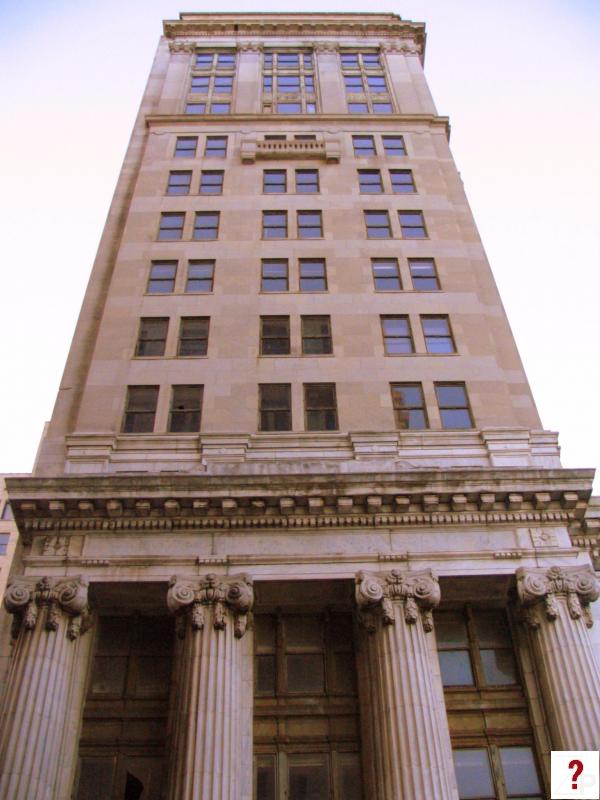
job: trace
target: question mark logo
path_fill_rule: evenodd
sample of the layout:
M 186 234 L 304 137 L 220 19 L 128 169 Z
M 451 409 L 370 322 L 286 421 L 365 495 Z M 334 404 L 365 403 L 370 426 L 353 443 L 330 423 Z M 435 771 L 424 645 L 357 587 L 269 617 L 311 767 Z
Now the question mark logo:
M 577 790 L 577 782 L 580 775 L 583 770 L 583 762 L 577 759 L 574 759 L 569 762 L 568 768 L 569 770 L 573 769 L 574 771 L 572 777 L 572 789 Z

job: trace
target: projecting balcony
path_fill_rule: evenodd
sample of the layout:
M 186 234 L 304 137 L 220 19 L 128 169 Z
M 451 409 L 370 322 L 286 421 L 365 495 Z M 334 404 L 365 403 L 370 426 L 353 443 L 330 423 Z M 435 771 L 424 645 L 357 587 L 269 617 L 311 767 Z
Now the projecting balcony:
M 252 138 L 242 140 L 240 150 L 242 163 L 252 163 L 260 159 L 270 160 L 289 159 L 319 159 L 331 163 L 336 163 L 340 161 L 341 153 L 341 143 L 339 139 L 314 140 L 259 140 Z

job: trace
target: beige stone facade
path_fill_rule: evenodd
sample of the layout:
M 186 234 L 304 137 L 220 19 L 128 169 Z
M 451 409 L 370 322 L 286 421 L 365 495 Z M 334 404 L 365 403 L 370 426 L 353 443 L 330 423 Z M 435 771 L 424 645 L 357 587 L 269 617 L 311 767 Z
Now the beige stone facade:
M 390 14 L 185 14 L 165 24 L 89 283 L 54 411 L 33 474 L 6 482 L 23 544 L 5 595 L 0 795 L 20 800 L 132 800 L 414 800 L 468 797 L 547 797 L 550 749 L 593 749 L 599 740 L 600 675 L 590 628 L 598 592 L 598 508 L 590 500 L 593 471 L 561 468 L 556 433 L 543 430 L 448 142 L 449 121 L 437 113 L 423 73 L 425 27 Z M 571 690 L 567 675 L 585 676 Z

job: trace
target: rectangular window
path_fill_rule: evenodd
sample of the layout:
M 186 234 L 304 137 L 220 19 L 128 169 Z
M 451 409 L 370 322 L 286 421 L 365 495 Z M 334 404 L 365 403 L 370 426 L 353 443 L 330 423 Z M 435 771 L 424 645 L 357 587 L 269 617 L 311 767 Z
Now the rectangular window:
M 378 53 L 363 53 L 361 54 L 363 66 L 367 69 L 380 69 L 381 65 L 379 55 Z
M 177 356 L 207 356 L 209 325 L 210 318 L 206 317 L 182 317 L 180 325 L 178 348 Z
M 279 75 L 277 79 L 277 88 L 279 93 L 298 93 L 300 90 L 300 75 Z
M 191 93 L 198 93 L 207 94 L 209 89 L 209 76 L 193 76 L 191 80 Z
M 302 351 L 303 355 L 315 355 L 332 354 L 332 349 L 331 323 L 329 316 L 301 316 L 301 323 Z
M 427 352 L 433 354 L 447 354 L 456 352 L 449 321 L 448 316 L 422 316 L 421 321 Z
M 385 154 L 388 156 L 406 156 L 406 150 L 403 136 L 396 135 L 394 136 L 382 136 L 382 140 Z
M 200 190 L 200 194 L 222 194 L 223 188 L 224 171 L 201 171 Z
M 323 236 L 322 215 L 322 211 L 298 211 L 297 216 L 298 238 L 319 238 Z
M 277 53 L 277 63 L 278 67 L 299 67 L 299 53 Z
M 344 80 L 345 88 L 348 93 L 363 93 L 364 89 L 361 75 L 357 74 L 358 75 L 344 75 Z
M 188 270 L 185 293 L 209 293 L 213 291 L 213 285 L 215 261 L 197 261 L 193 260 L 188 262 Z
M 212 52 L 204 52 L 196 54 L 195 65 L 196 69 L 211 69 L 213 65 L 214 55 Z
M 383 102 L 373 101 L 372 105 L 374 113 L 379 113 L 383 114 L 392 113 L 392 107 L 391 103 L 387 102 Z
M 390 170 L 390 174 L 393 192 L 403 194 L 412 193 L 416 192 L 412 170 Z
M 295 102 L 282 102 L 277 104 L 277 113 L 301 113 L 302 110 L 301 103 Z
M 177 137 L 176 142 L 175 157 L 182 157 L 191 158 L 195 157 L 198 143 L 198 137 Z
M 369 156 L 376 155 L 375 145 L 373 136 L 362 136 L 356 135 L 352 137 L 354 152 L 355 156 Z
M 365 222 L 366 226 L 367 238 L 375 238 L 380 239 L 387 238 L 391 238 L 391 232 L 389 215 L 387 211 L 364 211 Z
M 203 392 L 203 385 L 173 385 L 172 390 L 168 432 L 173 433 L 184 433 L 199 432 L 200 426 Z
M 418 239 L 427 238 L 427 234 L 423 215 L 421 211 L 399 211 L 398 214 L 402 232 L 403 238 L 416 238 Z
M 191 183 L 192 171 L 170 171 L 167 189 L 167 195 L 185 195 L 189 194 Z
M 219 53 L 217 56 L 217 70 L 224 69 L 233 69 L 235 66 L 235 55 L 232 53 Z
M 177 266 L 177 261 L 154 261 L 151 265 L 147 290 L 148 293 L 168 293 L 173 292 L 174 288 Z
M 513 747 L 501 747 L 491 745 L 483 748 L 460 748 L 453 751 L 455 769 L 460 800 L 470 800 L 474 798 L 486 800 L 495 800 L 500 797 L 513 800 L 542 800 L 543 797 L 532 748 L 527 746 Z
M 185 213 L 173 212 L 163 212 L 161 215 L 158 239 L 162 241 L 169 240 L 180 240 L 182 237 L 185 217 Z
M 272 93 L 273 83 L 273 77 L 270 75 L 263 75 L 263 93 Z
M 299 282 L 299 288 L 301 292 L 315 292 L 327 290 L 326 271 L 325 261 L 321 259 L 317 260 L 307 259 L 301 259 L 299 263 L 299 271 L 300 275 Z
M 397 355 L 414 353 L 414 349 L 409 320 L 408 316 L 382 316 L 381 321 L 384 345 L 386 355 Z
M 383 193 L 383 185 L 380 170 L 358 170 L 359 184 L 361 193 Z
M 207 136 L 204 155 L 207 157 L 226 157 L 227 149 L 227 136 Z
M 383 75 L 367 75 L 367 82 L 370 93 L 387 93 L 387 88 L 385 78 Z
M 277 292 L 288 291 L 289 287 L 288 278 L 288 264 L 287 260 L 263 260 L 261 267 L 261 291 L 266 292 Z
M 228 114 L 230 111 L 230 103 L 212 102 L 210 106 L 210 114 Z
M 391 391 L 395 422 L 396 428 L 403 430 L 408 429 L 415 430 L 419 430 L 428 428 L 428 421 L 421 383 L 398 383 L 396 384 L 391 384 Z
M 319 184 L 319 173 L 317 169 L 297 169 L 295 173 L 296 193 L 317 193 L 320 191 Z
M 394 258 L 375 258 L 371 259 L 374 282 L 375 289 L 378 291 L 398 291 L 402 289 L 398 263 L 398 260 Z
M 414 291 L 431 291 L 440 289 L 439 281 L 433 259 L 409 259 L 408 261 Z
M 135 355 L 139 357 L 160 356 L 164 356 L 169 319 L 156 317 L 154 318 L 141 318 L 140 323 Z
M 359 68 L 358 53 L 341 53 L 341 62 L 343 67 L 352 68 Z
M 194 228 L 194 240 L 214 240 L 218 238 L 219 216 L 219 212 L 196 212 Z
M 368 113 L 368 107 L 367 103 L 363 102 L 348 102 L 348 111 L 351 113 L 358 113 L 356 114 Z
M 262 235 L 264 239 L 282 239 L 287 237 L 287 211 L 262 211 Z
M 259 410 L 260 418 L 259 422 L 261 431 L 288 431 L 292 429 L 291 410 L 291 384 L 259 384 Z
M 260 316 L 260 355 L 288 355 L 290 352 L 290 323 L 289 316 Z
M 263 170 L 263 193 L 285 193 L 287 190 L 287 179 L 285 170 Z
M 465 429 L 473 427 L 473 422 L 468 402 L 466 388 L 464 383 L 436 383 L 435 388 L 440 415 L 443 429 Z
M 338 421 L 335 384 L 304 384 L 305 417 L 306 425 L 306 430 L 323 431 L 338 429 Z
M 231 76 L 217 75 L 214 80 L 214 86 L 213 93 L 220 94 L 231 94 L 233 81 L 233 77 Z
M 123 424 L 123 432 L 128 433 L 145 433 L 153 431 L 157 404 L 159 387 L 157 386 L 128 386 L 127 393 L 126 405 Z
M 185 110 L 187 114 L 204 114 L 206 110 L 206 103 L 191 102 L 186 104 L 186 108 Z

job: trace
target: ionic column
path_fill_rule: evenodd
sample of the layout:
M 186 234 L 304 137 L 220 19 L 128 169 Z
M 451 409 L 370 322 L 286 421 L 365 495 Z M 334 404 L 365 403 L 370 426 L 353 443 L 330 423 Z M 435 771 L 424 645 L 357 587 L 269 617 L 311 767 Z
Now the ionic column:
M 251 718 L 244 711 L 242 693 L 242 645 L 240 641 L 246 631 L 247 617 L 253 605 L 252 580 L 247 575 L 224 576 L 209 574 L 201 577 L 172 579 L 167 598 L 168 608 L 176 615 L 179 642 L 172 724 L 171 760 L 168 796 L 171 800 L 236 800 L 246 795 L 240 761 L 245 739 L 251 735 Z
M 5 608 L 14 616 L 13 634 L 16 639 L 9 672 L 4 702 L 0 718 L 0 797 L 15 800 L 52 800 L 57 797 L 59 772 L 65 768 L 64 758 L 74 759 L 77 742 L 64 743 L 63 732 L 68 724 L 73 693 L 71 689 L 80 649 L 79 636 L 88 617 L 88 580 L 81 576 L 64 578 L 33 578 L 17 577 L 10 579 L 4 599 Z M 66 755 L 63 746 L 71 751 Z
M 600 674 L 587 628 L 593 625 L 589 604 L 600 596 L 600 586 L 590 566 L 579 567 L 519 568 L 516 573 L 518 594 L 530 632 L 530 639 L 534 653 L 536 666 L 542 686 L 554 750 L 597 750 L 600 742 Z
M 375 761 L 372 777 L 377 800 L 423 800 L 429 798 L 448 800 L 455 798 L 454 782 L 449 733 L 441 685 L 433 675 L 427 636 L 433 629 L 432 609 L 440 602 L 439 583 L 431 572 L 402 572 L 394 570 L 389 573 L 370 574 L 361 572 L 356 576 L 356 599 L 362 620 L 368 632 L 366 643 L 368 703 L 361 706 L 371 708 L 372 755 Z

